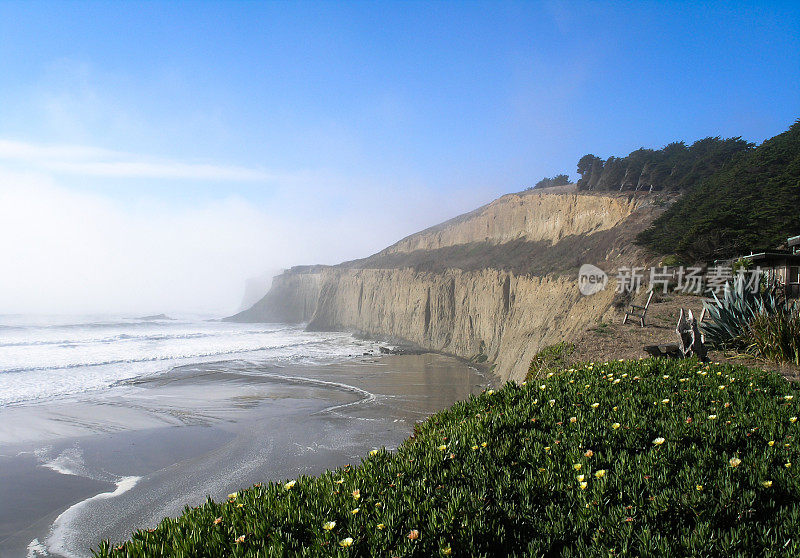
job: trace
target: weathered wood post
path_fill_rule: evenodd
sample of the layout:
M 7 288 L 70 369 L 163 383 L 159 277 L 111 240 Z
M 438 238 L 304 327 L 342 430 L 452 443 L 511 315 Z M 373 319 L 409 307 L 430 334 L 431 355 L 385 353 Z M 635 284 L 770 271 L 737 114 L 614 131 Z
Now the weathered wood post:
M 689 309 L 688 318 L 682 307 L 676 330 L 680 343 L 679 347 L 685 359 L 693 355 L 703 362 L 708 362 L 707 349 L 704 344 L 704 339 L 702 334 L 699 329 L 698 320 L 694 318 L 693 312 Z

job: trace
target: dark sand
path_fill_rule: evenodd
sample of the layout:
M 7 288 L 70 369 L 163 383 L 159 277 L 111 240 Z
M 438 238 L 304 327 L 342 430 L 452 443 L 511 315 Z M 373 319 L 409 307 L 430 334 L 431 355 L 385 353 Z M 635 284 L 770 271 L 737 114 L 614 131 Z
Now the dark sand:
M 123 384 L 110 390 L 55 400 L 47 403 L 0 408 L 0 557 L 37 556 L 88 556 L 101 539 L 123 540 L 135 529 L 153 527 L 165 516 L 178 516 L 186 505 L 200 505 L 207 496 L 221 500 L 229 493 L 261 481 L 289 479 L 358 461 L 372 448 L 394 448 L 409 436 L 415 422 L 483 389 L 492 381 L 456 359 L 432 354 L 381 357 L 327 366 L 267 367 L 239 361 L 187 366 L 147 380 Z

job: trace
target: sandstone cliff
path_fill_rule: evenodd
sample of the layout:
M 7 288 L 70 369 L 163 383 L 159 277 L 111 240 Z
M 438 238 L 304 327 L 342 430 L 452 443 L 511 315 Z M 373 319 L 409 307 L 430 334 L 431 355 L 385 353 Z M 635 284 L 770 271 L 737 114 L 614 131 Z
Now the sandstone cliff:
M 610 310 L 614 286 L 587 298 L 577 290 L 577 268 L 583 263 L 592 263 L 609 270 L 617 266 L 634 263 L 642 254 L 630 243 L 634 235 L 651 221 L 656 210 L 648 197 L 581 195 L 570 192 L 552 193 L 534 191 L 504 196 L 480 209 L 408 237 L 369 258 L 332 266 L 294 268 L 275 278 L 271 292 L 250 309 L 231 318 L 243 321 L 309 322 L 310 329 L 351 329 L 378 336 L 399 337 L 430 349 L 495 364 L 495 371 L 502 379 L 522 379 L 534 354 L 544 345 L 575 337 Z

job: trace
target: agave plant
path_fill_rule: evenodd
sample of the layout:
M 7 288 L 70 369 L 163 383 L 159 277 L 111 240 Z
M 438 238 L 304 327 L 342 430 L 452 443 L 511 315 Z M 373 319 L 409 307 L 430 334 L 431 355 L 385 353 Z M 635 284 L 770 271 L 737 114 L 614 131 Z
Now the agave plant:
M 762 291 L 754 292 L 750 289 L 746 288 L 743 275 L 738 275 L 732 283 L 726 283 L 722 299 L 713 292 L 713 301 L 704 301 L 704 306 L 710 320 L 701 324 L 706 342 L 715 347 L 723 349 L 727 348 L 742 349 L 746 348 L 747 344 L 745 337 L 751 323 L 760 315 L 773 315 L 787 304 L 779 302 L 778 291 L 775 285 L 769 285 Z

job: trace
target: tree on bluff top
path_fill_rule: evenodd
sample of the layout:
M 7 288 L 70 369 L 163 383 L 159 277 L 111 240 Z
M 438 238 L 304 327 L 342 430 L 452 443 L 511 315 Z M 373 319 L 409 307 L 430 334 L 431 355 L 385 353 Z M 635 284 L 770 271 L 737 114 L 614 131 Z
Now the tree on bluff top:
M 565 174 L 559 174 L 551 178 L 544 178 L 535 184 L 534 188 L 544 188 L 556 186 L 563 186 L 569 184 L 569 176 Z

